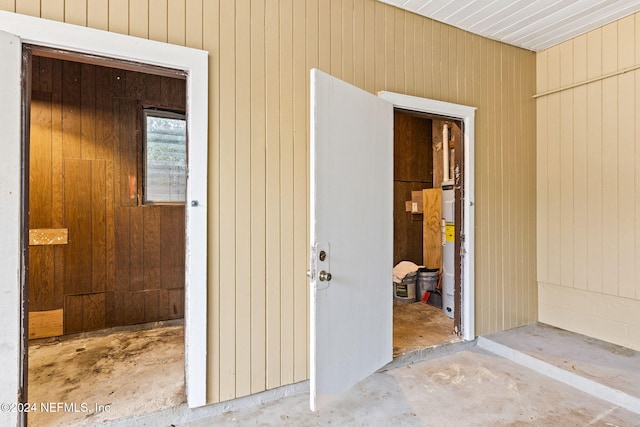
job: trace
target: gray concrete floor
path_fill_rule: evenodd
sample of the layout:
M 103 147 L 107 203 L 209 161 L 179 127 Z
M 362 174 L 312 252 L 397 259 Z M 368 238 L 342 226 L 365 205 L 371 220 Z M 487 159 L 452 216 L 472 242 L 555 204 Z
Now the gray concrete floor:
M 182 427 L 227 426 L 384 426 L 392 425 L 415 426 L 640 426 L 640 406 L 634 396 L 640 395 L 640 353 L 544 325 L 533 324 L 481 338 L 477 347 L 470 343 L 449 343 L 419 354 L 430 360 L 413 359 L 411 364 L 400 366 L 395 362 L 364 380 L 332 403 L 316 412 L 309 412 L 308 382 L 282 388 L 252 396 L 192 410 L 183 403 L 175 403 L 169 408 L 145 414 L 149 407 L 135 409 L 136 416 L 111 422 L 111 426 L 178 426 Z M 626 405 L 602 399 L 598 395 L 600 384 L 627 398 Z M 86 417 L 77 421 L 81 425 L 95 425 L 108 420 L 97 417 Z M 132 385 L 132 378 L 125 369 L 118 384 Z M 513 359 L 516 363 L 492 352 L 497 348 Z M 522 359 L 536 361 L 532 365 L 537 371 L 528 367 Z M 161 386 L 153 388 L 151 396 L 162 393 Z M 572 383 L 575 379 L 588 382 L 579 387 Z M 52 399 L 59 395 L 60 389 L 53 389 Z M 80 354 L 88 350 L 77 351 L 77 344 L 73 351 Z M 556 380 L 552 375 L 558 375 L 562 381 Z M 45 422 L 40 425 L 56 425 Z
M 546 426 L 640 426 L 640 416 L 606 402 L 478 348 L 473 349 L 372 375 L 342 396 L 340 400 L 314 413 L 308 410 L 308 393 L 287 397 L 258 407 L 225 414 L 182 425 L 191 427 L 218 426 L 278 426 L 285 425 L 308 426 L 387 426 L 392 425 L 415 426 L 512 426 L 523 425 Z
M 640 352 L 627 348 L 543 324 L 536 323 L 489 335 L 483 338 L 505 346 L 512 350 L 541 361 L 551 366 L 567 372 L 589 381 L 594 385 L 602 385 L 619 391 L 637 399 L 640 406 Z

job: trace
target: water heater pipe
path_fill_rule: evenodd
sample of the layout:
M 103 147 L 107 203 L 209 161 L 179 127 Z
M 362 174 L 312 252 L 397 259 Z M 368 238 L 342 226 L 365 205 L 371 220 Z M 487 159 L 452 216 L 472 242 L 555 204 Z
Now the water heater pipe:
M 443 127 L 443 182 L 449 181 L 449 168 L 450 170 L 449 163 L 449 128 L 446 123 Z

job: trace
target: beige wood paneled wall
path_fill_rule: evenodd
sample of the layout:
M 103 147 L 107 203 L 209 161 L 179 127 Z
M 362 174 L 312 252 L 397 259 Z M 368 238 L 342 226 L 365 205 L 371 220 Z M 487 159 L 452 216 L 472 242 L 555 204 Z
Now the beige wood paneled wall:
M 0 0 L 2 9 L 208 50 L 210 54 L 209 328 L 208 399 L 213 403 L 308 379 L 308 285 L 305 277 L 308 247 L 308 189 L 309 69 L 315 67 L 373 93 L 387 90 L 477 107 L 475 156 L 476 208 L 476 333 L 482 334 L 524 324 L 536 320 L 537 302 L 535 276 L 535 115 L 535 54 L 474 35 L 372 0 Z
M 537 98 L 538 129 L 537 134 L 538 277 L 541 321 L 640 350 L 640 199 L 636 196 L 640 190 L 640 100 L 640 70 L 628 70 L 640 64 L 640 14 L 636 14 L 585 34 L 537 54 L 537 90 L 540 94 L 555 91 Z

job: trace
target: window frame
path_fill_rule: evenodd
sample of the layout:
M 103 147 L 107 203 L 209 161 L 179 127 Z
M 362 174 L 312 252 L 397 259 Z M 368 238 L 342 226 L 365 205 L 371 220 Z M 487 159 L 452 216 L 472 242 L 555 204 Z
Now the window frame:
M 139 181 L 139 205 L 145 206 L 166 205 L 185 205 L 187 196 L 186 191 L 186 181 L 188 173 L 188 147 L 187 116 L 185 112 L 178 110 L 156 106 L 141 105 L 140 116 L 141 131 L 139 156 L 140 154 L 139 169 L 139 175 L 141 178 Z M 158 199 L 148 200 L 147 195 L 147 116 L 171 119 L 183 120 L 185 124 L 185 186 L 184 200 L 164 200 Z

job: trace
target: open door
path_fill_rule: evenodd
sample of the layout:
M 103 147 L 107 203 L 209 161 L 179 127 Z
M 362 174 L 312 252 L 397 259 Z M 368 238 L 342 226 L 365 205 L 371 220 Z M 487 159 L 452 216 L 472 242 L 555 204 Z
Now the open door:
M 311 375 L 310 406 L 314 411 L 392 360 L 392 300 L 393 210 L 393 104 L 317 70 L 311 70 L 310 242 L 312 246 L 309 275 L 311 280 Z

